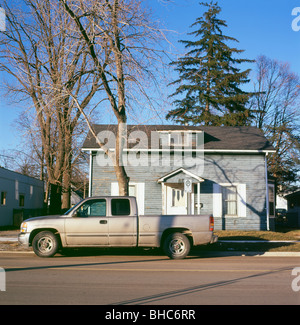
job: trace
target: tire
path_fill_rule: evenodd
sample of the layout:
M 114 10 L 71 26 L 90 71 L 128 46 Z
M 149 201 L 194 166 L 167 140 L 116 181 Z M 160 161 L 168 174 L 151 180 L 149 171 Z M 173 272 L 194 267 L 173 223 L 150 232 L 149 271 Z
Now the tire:
M 32 243 L 33 250 L 36 255 L 40 257 L 50 257 L 54 256 L 57 252 L 59 248 L 59 243 L 58 239 L 56 235 L 49 231 L 42 231 L 35 236 Z
M 166 238 L 163 244 L 163 249 L 166 255 L 172 259 L 182 259 L 186 257 L 189 254 L 190 250 L 190 242 L 189 240 L 184 234 L 180 233 L 170 233 Z

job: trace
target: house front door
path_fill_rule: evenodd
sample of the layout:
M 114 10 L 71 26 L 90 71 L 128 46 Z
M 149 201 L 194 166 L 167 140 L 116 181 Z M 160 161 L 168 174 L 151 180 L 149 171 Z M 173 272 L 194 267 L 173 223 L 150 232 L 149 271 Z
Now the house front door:
M 168 215 L 177 214 L 184 214 L 184 215 L 188 213 L 188 199 L 187 194 L 184 190 L 184 185 L 180 183 L 178 184 L 170 184 L 166 185 L 166 214 Z

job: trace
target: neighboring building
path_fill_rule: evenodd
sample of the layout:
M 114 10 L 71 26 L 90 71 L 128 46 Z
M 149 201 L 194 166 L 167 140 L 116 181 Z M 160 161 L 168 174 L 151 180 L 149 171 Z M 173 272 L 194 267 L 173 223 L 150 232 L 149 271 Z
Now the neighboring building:
M 288 225 L 295 227 L 300 227 L 300 190 L 298 190 L 285 196 L 285 198 L 287 201 L 288 208 L 287 211 L 287 219 Z
M 268 182 L 266 158 L 269 152 L 275 151 L 259 129 L 252 127 L 203 127 L 152 125 L 128 125 L 125 133 L 126 145 L 124 152 L 124 163 L 127 174 L 130 178 L 129 189 L 130 195 L 136 195 L 140 214 L 213 214 L 215 218 L 215 229 L 264 230 L 274 228 L 275 198 L 274 184 Z M 89 133 L 83 145 L 83 150 L 90 153 L 90 196 L 105 195 L 118 195 L 118 184 L 113 166 L 110 160 L 96 142 L 93 136 Z M 94 125 L 97 136 L 114 152 L 117 125 Z
M 287 200 L 285 199 L 286 198 L 280 195 L 276 195 L 276 209 L 283 209 L 287 210 Z
M 34 216 L 38 214 L 42 211 L 44 202 L 44 185 L 43 181 L 8 170 L 4 168 L 0 167 L 0 208 L 0 226 L 19 225 L 23 218 L 24 217 Z

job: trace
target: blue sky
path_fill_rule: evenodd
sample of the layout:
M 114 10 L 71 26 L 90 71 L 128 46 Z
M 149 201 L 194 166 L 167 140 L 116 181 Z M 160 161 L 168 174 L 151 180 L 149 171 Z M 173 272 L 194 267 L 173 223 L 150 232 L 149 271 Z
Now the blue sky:
M 219 17 L 226 21 L 228 26 L 224 33 L 235 38 L 239 41 L 237 48 L 245 50 L 244 55 L 247 58 L 255 59 L 258 55 L 263 54 L 271 58 L 289 62 L 293 71 L 300 74 L 300 61 L 299 57 L 300 43 L 300 32 L 296 32 L 292 30 L 291 23 L 296 17 L 291 14 L 293 8 L 300 7 L 300 1 L 292 0 L 219 0 L 218 3 L 222 9 Z M 153 0 L 153 8 L 158 16 L 168 29 L 178 31 L 179 35 L 173 39 L 186 39 L 186 33 L 192 30 L 188 27 L 203 13 L 203 8 L 199 6 L 199 1 L 189 0 L 172 1 L 168 6 L 161 6 L 161 1 L 157 0 Z
M 261 54 L 271 58 L 290 63 L 291 71 L 300 74 L 300 32 L 293 31 L 291 25 L 296 16 L 292 16 L 292 10 L 296 7 L 300 7 L 300 0 L 220 0 L 218 2 L 222 9 L 220 18 L 226 20 L 228 27 L 224 33 L 235 38 L 239 41 L 236 48 L 245 50 L 242 56 L 243 58 L 254 59 Z M 154 16 L 162 22 L 166 29 L 176 31 L 176 33 L 170 34 L 170 39 L 174 44 L 179 52 L 183 50 L 177 42 L 180 39 L 187 39 L 187 32 L 192 31 L 189 27 L 197 17 L 202 16 L 203 10 L 199 5 L 199 1 L 191 0 L 174 0 L 164 5 L 168 1 L 164 0 L 149 0 L 149 6 L 152 8 Z M 22 146 L 22 140 L 16 131 L 13 122 L 17 117 L 22 108 L 15 105 L 10 105 L 7 99 L 0 93 L 1 97 L 0 106 L 0 150 L 5 149 L 10 149 Z

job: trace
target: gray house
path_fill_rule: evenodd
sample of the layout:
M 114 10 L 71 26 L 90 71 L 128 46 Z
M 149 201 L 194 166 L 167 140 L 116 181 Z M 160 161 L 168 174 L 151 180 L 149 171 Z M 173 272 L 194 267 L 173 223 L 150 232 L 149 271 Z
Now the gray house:
M 1 197 L 0 208 L 0 226 L 7 226 L 14 225 L 18 226 L 23 219 L 40 214 L 43 208 L 44 198 L 44 182 L 37 179 L 14 172 L 4 168 L 0 167 L 0 193 Z
M 125 145 L 122 158 L 127 174 L 130 179 L 129 188 L 130 195 L 136 196 L 140 214 L 213 214 L 215 218 L 215 229 L 264 230 L 273 229 L 274 223 L 274 209 L 269 209 L 274 203 L 274 184 L 268 182 L 268 177 L 266 160 L 268 153 L 273 152 L 273 148 L 259 129 L 252 127 L 223 127 L 148 125 L 124 125 L 122 132 Z M 118 183 L 116 178 L 112 160 L 99 147 L 94 137 L 89 132 L 82 149 L 90 153 L 90 196 L 105 195 L 118 195 Z M 110 151 L 114 153 L 117 125 L 94 125 L 98 138 Z

